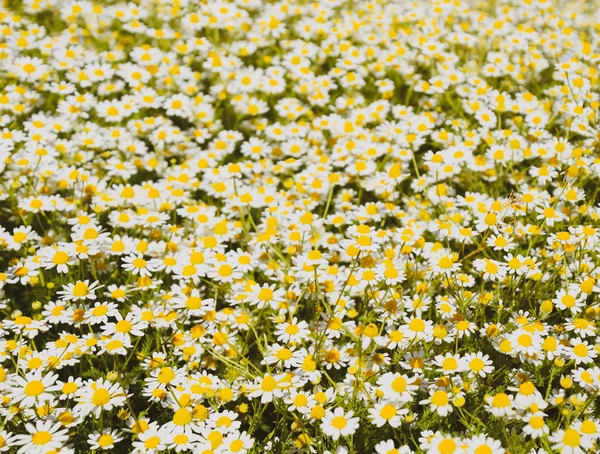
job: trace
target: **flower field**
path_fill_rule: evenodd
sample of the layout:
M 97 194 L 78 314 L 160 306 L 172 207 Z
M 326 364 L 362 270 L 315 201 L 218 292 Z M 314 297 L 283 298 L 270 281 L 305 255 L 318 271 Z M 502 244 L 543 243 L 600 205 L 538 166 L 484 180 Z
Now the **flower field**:
M 138 453 L 499 454 L 600 453 L 600 51 L 600 5 L 597 1 L 521 0 L 232 0 L 4 0 L 0 10 L 0 453 Z

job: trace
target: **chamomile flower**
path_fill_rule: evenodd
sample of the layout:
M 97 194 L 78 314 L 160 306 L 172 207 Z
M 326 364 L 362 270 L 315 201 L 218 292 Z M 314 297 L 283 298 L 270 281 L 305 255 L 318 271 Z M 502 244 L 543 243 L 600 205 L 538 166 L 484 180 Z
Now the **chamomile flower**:
M 443 390 L 429 390 L 429 398 L 419 401 L 419 405 L 429 405 L 429 408 L 440 416 L 445 416 L 453 411 L 452 405 L 450 403 L 451 394 Z
M 77 281 L 74 283 L 67 284 L 63 286 L 63 290 L 56 293 L 62 298 L 60 299 L 67 301 L 92 300 L 96 299 L 95 291 L 103 286 L 98 281 L 90 282 L 88 279 L 83 281 Z
M 280 303 L 285 302 L 284 297 L 285 293 L 283 289 L 279 289 L 274 285 L 266 284 L 262 286 L 255 286 L 249 298 L 249 304 L 256 305 L 257 309 L 261 309 L 267 306 L 276 310 Z
M 334 411 L 327 410 L 326 414 L 321 423 L 321 429 L 325 435 L 330 436 L 333 440 L 337 440 L 341 437 L 345 437 L 353 434 L 359 428 L 359 418 L 353 417 L 355 412 L 351 411 L 345 412 L 343 408 L 337 407 Z
M 53 450 L 60 450 L 66 443 L 69 438 L 68 431 L 62 428 L 62 423 L 50 420 L 42 421 L 38 420 L 35 424 L 26 423 L 24 428 L 28 433 L 23 435 L 19 434 L 14 437 L 14 442 L 19 448 L 18 453 L 22 454 L 27 452 L 37 454 L 47 453 Z
M 413 452 L 410 447 L 406 445 L 396 448 L 394 441 L 390 439 L 391 440 L 385 440 L 378 443 L 375 447 L 375 454 L 412 454 Z
M 405 375 L 387 372 L 378 379 L 377 383 L 385 399 L 394 402 L 406 403 L 412 401 L 414 395 L 419 386 L 414 384 L 414 380 Z
M 551 434 L 548 438 L 552 443 L 552 448 L 562 453 L 569 454 L 581 454 L 587 451 L 593 444 L 591 437 L 582 434 L 575 428 L 570 427 L 568 428 L 559 430 Z
M 55 401 L 55 396 L 53 392 L 59 389 L 56 383 L 59 376 L 51 372 L 44 374 L 41 370 L 28 374 L 23 377 L 19 376 L 14 376 L 11 385 L 11 402 L 18 403 L 25 407 L 29 407 L 40 406 L 46 402 L 51 403 Z
M 394 428 L 398 428 L 402 421 L 402 415 L 408 414 L 408 409 L 404 408 L 398 408 L 398 404 L 382 402 L 369 409 L 369 413 L 371 421 L 376 427 L 381 427 L 387 424 L 388 425 Z
M 91 325 L 103 323 L 107 322 L 109 317 L 115 317 L 118 312 L 117 305 L 114 303 L 102 303 L 96 302 L 93 307 L 90 307 L 84 316 L 86 321 Z
M 78 389 L 75 393 L 77 404 L 74 408 L 75 414 L 88 415 L 93 414 L 97 419 L 102 411 L 109 411 L 116 407 L 120 407 L 124 405 L 126 401 L 126 395 L 119 383 L 112 383 L 102 379 L 98 380 L 90 380 Z
M 130 255 L 123 258 L 123 269 L 130 271 L 134 275 L 139 275 L 143 277 L 151 276 L 155 270 L 153 266 L 151 261 L 147 261 L 141 253 L 136 255 Z
M 252 385 L 248 386 L 249 394 L 249 398 L 256 398 L 260 397 L 261 403 L 265 403 L 273 401 L 276 398 L 281 398 L 284 394 L 284 390 L 288 389 L 291 385 L 289 378 L 286 374 L 273 375 L 268 374 L 255 380 L 257 381 Z
M 240 433 L 236 430 L 234 430 L 225 437 L 220 447 L 218 452 L 226 453 L 235 453 L 244 454 L 248 452 L 253 446 L 255 441 L 250 435 L 245 432 Z
M 512 395 L 509 395 L 503 392 L 499 392 L 491 396 L 486 397 L 487 408 L 490 413 L 496 417 L 511 416 L 514 412 L 513 401 L 514 399 Z
M 526 419 L 527 424 L 522 429 L 524 433 L 535 439 L 549 434 L 549 429 L 547 425 L 543 416 L 536 415 L 532 415 Z
M 131 336 L 139 337 L 144 335 L 144 331 L 148 325 L 145 321 L 138 319 L 130 312 L 125 318 L 118 312 L 115 313 L 116 322 L 109 322 L 104 324 L 102 330 L 102 335 L 109 336 L 114 340 L 115 339 L 131 341 Z
M 116 443 L 117 443 L 123 439 L 117 430 L 105 429 L 100 433 L 91 434 L 88 438 L 88 443 L 92 449 L 96 450 L 109 451 L 113 449 Z
M 467 353 L 464 358 L 464 360 L 470 376 L 477 376 L 484 377 L 490 374 L 494 370 L 493 363 L 490 359 L 488 355 L 484 355 L 480 352 L 476 353 Z
M 467 444 L 467 452 L 471 452 L 475 453 L 480 452 L 487 452 L 493 454 L 502 454 L 506 452 L 502 445 L 500 441 L 483 435 L 477 435 L 469 440 Z
M 295 343 L 299 342 L 307 336 L 311 332 L 308 328 L 308 324 L 304 321 L 299 321 L 294 317 L 292 320 L 278 325 L 274 334 L 277 336 L 278 341 L 286 343 Z
M 73 265 L 75 262 L 74 253 L 72 245 L 66 243 L 60 246 L 45 248 L 39 251 L 42 258 L 41 264 L 46 270 L 54 268 L 60 273 L 68 273 L 69 269 L 69 265 Z

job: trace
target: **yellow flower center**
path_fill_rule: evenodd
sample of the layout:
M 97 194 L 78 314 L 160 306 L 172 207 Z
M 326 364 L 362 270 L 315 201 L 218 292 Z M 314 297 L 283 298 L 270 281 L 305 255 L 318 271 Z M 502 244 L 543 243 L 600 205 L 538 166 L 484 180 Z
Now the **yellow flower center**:
M 271 392 L 277 388 L 277 382 L 272 376 L 268 375 L 262 380 L 261 387 L 261 389 L 266 392 Z
M 52 440 L 52 434 L 46 431 L 41 431 L 32 435 L 32 440 L 33 444 L 38 445 L 44 445 L 46 444 Z
M 237 452 L 241 451 L 244 447 L 244 445 L 243 441 L 239 440 L 234 440 L 229 446 L 230 451 L 233 452 Z
M 99 445 L 103 447 L 107 447 L 112 445 L 114 441 L 113 437 L 109 434 L 103 434 L 103 435 L 99 437 L 98 442 Z
M 499 393 L 494 396 L 492 403 L 492 406 L 496 408 L 502 408 L 507 407 L 510 405 L 510 401 L 508 395 L 504 393 Z
M 405 391 L 406 389 L 406 384 L 407 386 L 406 380 L 402 377 L 399 377 L 395 378 L 391 385 L 392 389 L 397 393 L 401 393 Z
M 109 391 L 103 388 L 98 388 L 100 389 L 95 390 L 92 397 L 92 403 L 96 406 L 103 406 L 107 404 L 110 400 L 110 396 Z
M 175 378 L 175 374 L 171 367 L 165 367 L 160 370 L 157 378 L 159 382 L 164 384 L 169 383 Z
M 67 263 L 69 259 L 69 255 L 65 252 L 61 251 L 57 251 L 54 255 L 53 259 L 53 263 L 57 265 L 59 265 Z
M 83 282 L 79 281 L 75 285 L 73 289 L 73 295 L 77 297 L 83 297 L 87 295 L 89 291 L 89 289 L 88 285 Z
M 383 419 L 388 420 L 392 419 L 397 413 L 397 408 L 390 404 L 386 404 L 380 411 L 380 415 Z
M 333 418 L 332 422 L 332 426 L 337 429 L 340 430 L 347 426 L 347 421 L 345 417 L 341 416 L 337 416 Z
M 273 296 L 273 292 L 271 289 L 267 288 L 262 288 L 264 289 L 261 289 L 258 295 L 258 299 L 262 301 L 269 301 L 271 300 Z
M 565 432 L 563 436 L 562 441 L 566 446 L 573 447 L 579 447 L 580 445 L 580 434 L 574 429 L 570 428 L 565 431 Z
M 192 413 L 188 410 L 185 408 L 180 408 L 180 409 L 176 411 L 173 417 L 173 423 L 177 425 L 183 426 L 189 424 L 192 420 Z
M 440 406 L 444 406 L 448 404 L 448 395 L 446 392 L 442 391 L 436 391 L 432 396 L 430 400 L 430 401 L 433 405 Z
M 122 333 L 126 333 L 130 332 L 132 328 L 132 323 L 127 320 L 119 320 L 121 321 L 117 322 L 116 327 L 115 326 L 116 331 Z
M 24 389 L 24 393 L 28 396 L 32 397 L 33 396 L 37 396 L 43 393 L 45 389 L 45 387 L 41 381 L 37 380 L 33 380 L 26 385 Z

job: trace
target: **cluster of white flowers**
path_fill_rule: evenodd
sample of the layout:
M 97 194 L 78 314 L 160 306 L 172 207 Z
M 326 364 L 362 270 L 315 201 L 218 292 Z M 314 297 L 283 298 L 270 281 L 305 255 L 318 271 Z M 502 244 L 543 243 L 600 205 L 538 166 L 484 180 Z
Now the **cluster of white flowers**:
M 600 6 L 597 1 L 519 0 L 474 1 L 460 0 L 325 0 L 320 2 L 239 0 L 10 0 L 0 13 L 0 451 L 36 454 L 87 452 L 300 453 L 585 453 L 600 450 L 600 347 L 597 324 L 600 316 Z

